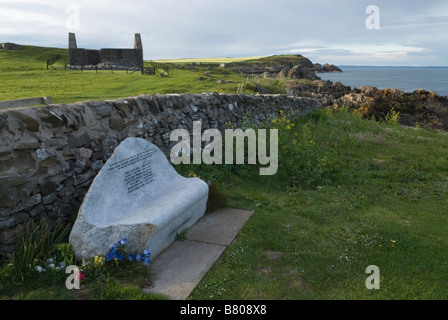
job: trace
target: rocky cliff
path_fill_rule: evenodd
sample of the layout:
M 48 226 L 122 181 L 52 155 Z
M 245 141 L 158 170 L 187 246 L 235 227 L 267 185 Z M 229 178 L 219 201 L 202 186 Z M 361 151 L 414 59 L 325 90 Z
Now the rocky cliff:
M 301 55 L 280 55 L 276 56 L 272 56 L 254 60 L 251 60 L 243 62 L 230 64 L 229 67 L 235 71 L 241 73 L 246 76 L 251 75 L 263 75 L 268 78 L 278 78 L 283 79 L 288 78 L 295 79 L 320 80 L 316 73 L 337 72 L 342 72 L 342 70 L 335 66 L 328 64 L 322 65 L 317 63 L 315 64 L 305 57 Z

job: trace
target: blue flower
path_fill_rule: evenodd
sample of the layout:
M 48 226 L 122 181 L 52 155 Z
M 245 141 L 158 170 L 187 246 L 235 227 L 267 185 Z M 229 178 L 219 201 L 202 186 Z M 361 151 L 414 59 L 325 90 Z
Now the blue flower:
M 146 256 L 144 260 L 146 266 L 147 265 L 148 266 L 149 265 L 151 260 L 150 260 L 149 256 Z
M 121 245 L 126 245 L 127 241 L 127 239 L 125 238 L 120 241 Z
M 131 253 L 128 257 L 129 261 L 131 261 L 131 262 L 135 260 L 135 256 L 132 254 Z
M 150 256 L 150 253 L 148 249 L 147 248 L 144 252 L 145 257 L 146 256 Z
M 141 255 L 142 254 L 138 254 L 136 257 L 136 260 L 139 262 L 141 262 L 143 259 Z

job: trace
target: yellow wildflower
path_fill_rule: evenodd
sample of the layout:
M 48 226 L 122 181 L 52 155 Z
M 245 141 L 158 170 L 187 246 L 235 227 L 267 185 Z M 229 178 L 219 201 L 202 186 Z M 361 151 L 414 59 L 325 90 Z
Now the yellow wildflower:
M 99 267 L 103 265 L 105 261 L 106 258 L 105 257 L 101 257 L 95 256 L 94 261 L 94 265 L 95 267 Z

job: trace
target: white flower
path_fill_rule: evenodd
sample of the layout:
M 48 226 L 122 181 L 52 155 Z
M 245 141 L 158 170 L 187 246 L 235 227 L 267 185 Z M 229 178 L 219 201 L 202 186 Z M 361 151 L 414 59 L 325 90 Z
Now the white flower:
M 60 267 L 61 269 L 65 269 L 66 267 L 66 266 L 65 262 L 60 262 Z
M 44 269 L 40 266 L 36 266 L 36 269 L 39 273 L 43 271 Z
M 48 267 L 52 269 L 56 268 L 55 267 L 55 264 L 51 263 Z

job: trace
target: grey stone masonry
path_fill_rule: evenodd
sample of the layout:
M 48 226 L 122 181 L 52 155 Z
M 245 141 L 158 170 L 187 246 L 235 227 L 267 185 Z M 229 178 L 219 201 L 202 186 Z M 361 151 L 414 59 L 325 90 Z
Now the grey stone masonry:
M 202 121 L 202 130 L 214 128 L 222 131 L 230 126 L 244 129 L 244 125 L 248 122 L 258 123 L 277 116 L 283 111 L 291 111 L 297 115 L 304 115 L 321 107 L 317 100 L 279 95 L 227 95 L 215 93 L 197 94 L 144 95 L 108 101 L 89 101 L 70 104 L 57 104 L 39 107 L 0 110 L 0 252 L 10 252 L 14 250 L 18 226 L 27 222 L 44 218 L 57 222 L 70 221 L 74 212 L 81 204 L 94 179 L 119 145 L 127 138 L 142 138 L 156 145 L 169 158 L 171 148 L 177 143 L 170 141 L 170 133 L 176 129 L 185 129 L 193 133 L 193 121 Z
M 69 59 L 71 68 L 95 66 L 101 69 L 122 69 L 120 68 L 142 69 L 144 64 L 143 59 L 143 49 L 141 34 L 135 34 L 134 45 L 134 49 L 116 49 L 118 48 L 109 49 L 93 50 L 78 48 L 77 44 L 76 35 L 73 33 L 69 33 Z

